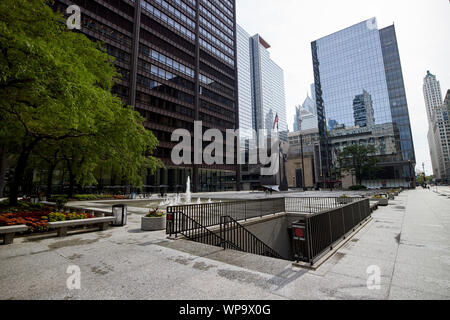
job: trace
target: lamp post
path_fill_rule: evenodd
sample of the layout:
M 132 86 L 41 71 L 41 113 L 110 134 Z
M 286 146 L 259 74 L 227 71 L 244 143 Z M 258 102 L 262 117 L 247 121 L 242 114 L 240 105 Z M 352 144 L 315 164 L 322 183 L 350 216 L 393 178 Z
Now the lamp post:
M 409 165 L 410 177 L 410 187 L 412 190 L 413 186 L 413 182 L 412 178 L 413 180 L 412 173 L 412 165 L 411 160 L 408 160 Z
M 305 182 L 305 178 L 304 161 L 304 155 L 303 142 L 302 127 L 302 123 L 301 110 L 299 110 L 298 117 L 299 128 L 300 138 L 300 148 L 302 164 L 302 183 L 303 191 L 305 191 L 307 190 Z

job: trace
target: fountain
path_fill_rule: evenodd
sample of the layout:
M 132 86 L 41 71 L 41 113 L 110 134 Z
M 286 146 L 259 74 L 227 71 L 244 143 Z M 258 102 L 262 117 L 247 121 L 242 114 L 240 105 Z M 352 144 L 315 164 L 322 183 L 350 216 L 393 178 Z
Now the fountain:
M 189 204 L 190 204 L 192 200 L 190 188 L 190 176 L 188 176 L 186 186 L 186 203 Z

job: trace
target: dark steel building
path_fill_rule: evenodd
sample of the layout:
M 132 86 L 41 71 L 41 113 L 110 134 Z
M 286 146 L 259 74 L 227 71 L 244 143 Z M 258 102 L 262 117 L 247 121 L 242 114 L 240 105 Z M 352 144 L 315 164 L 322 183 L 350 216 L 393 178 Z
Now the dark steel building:
M 165 185 L 184 185 L 190 175 L 194 191 L 216 191 L 238 189 L 240 184 L 237 165 L 189 165 L 175 166 L 171 161 L 172 148 L 178 143 L 171 142 L 172 132 L 177 129 L 188 129 L 193 135 L 194 129 L 194 121 L 202 121 L 204 129 L 214 128 L 225 132 L 226 129 L 238 129 L 238 119 L 236 45 L 236 15 L 235 0 L 55 0 L 54 10 L 65 12 L 69 5 L 76 4 L 81 8 L 82 20 L 82 32 L 92 40 L 104 42 L 107 52 L 116 58 L 115 65 L 122 78 L 112 91 L 127 104 L 131 105 L 146 119 L 145 126 L 154 133 L 160 143 L 155 155 L 163 161 L 166 167 L 160 170 L 154 175 L 148 175 L 147 180 L 144 184 L 152 186 Z

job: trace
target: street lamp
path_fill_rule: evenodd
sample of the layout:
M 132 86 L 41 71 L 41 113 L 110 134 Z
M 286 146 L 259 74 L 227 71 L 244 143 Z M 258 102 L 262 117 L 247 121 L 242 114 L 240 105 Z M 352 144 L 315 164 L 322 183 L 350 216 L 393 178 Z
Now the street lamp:
M 299 128 L 300 138 L 300 148 L 302 164 L 302 183 L 303 191 L 306 191 L 307 189 L 305 183 L 304 161 L 304 155 L 303 142 L 302 127 L 302 123 L 301 110 L 299 110 L 298 117 Z
M 413 182 L 412 167 L 412 161 L 410 160 L 408 160 L 409 165 L 410 177 L 410 187 L 412 190 L 413 186 Z

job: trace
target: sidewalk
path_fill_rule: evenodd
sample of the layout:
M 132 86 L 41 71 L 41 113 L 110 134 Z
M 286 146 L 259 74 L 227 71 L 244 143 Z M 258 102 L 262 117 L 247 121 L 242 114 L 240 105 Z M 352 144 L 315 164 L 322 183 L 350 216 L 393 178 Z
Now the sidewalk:
M 315 272 L 294 268 L 290 262 L 210 247 L 182 240 L 168 240 L 163 232 L 144 233 L 140 231 L 140 217 L 132 214 L 126 227 L 106 231 L 73 235 L 66 238 L 29 239 L 17 238 L 12 246 L 0 246 L 0 275 L 1 299 L 201 299 L 402 299 L 450 299 L 450 200 L 429 190 L 404 191 L 389 207 L 382 207 L 374 212 L 372 221 Z M 78 265 L 81 270 L 81 290 L 67 290 L 66 281 L 69 276 L 66 272 L 69 265 Z M 381 290 L 368 290 L 367 285 L 367 267 L 377 265 L 381 271 Z

